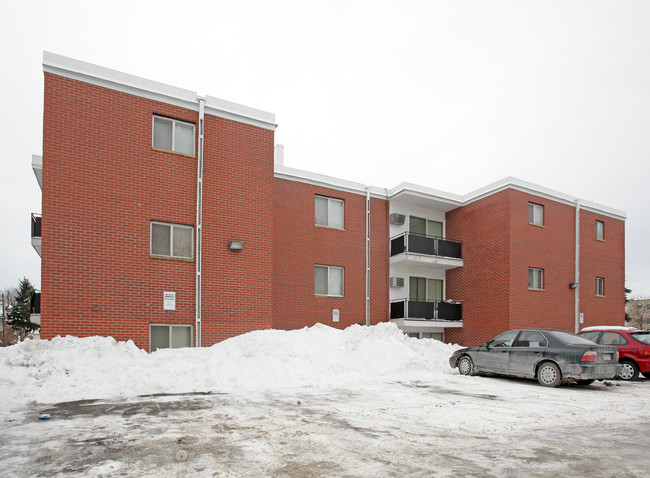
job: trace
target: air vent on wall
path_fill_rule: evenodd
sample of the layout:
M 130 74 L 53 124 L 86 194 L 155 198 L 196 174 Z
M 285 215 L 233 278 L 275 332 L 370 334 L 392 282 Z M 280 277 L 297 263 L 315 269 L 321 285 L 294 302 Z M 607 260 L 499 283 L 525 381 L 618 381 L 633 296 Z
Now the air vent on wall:
M 407 217 L 403 214 L 391 213 L 389 219 L 390 224 L 399 225 L 404 225 L 406 218 Z
M 390 280 L 390 287 L 404 287 L 404 278 L 400 277 L 391 277 Z

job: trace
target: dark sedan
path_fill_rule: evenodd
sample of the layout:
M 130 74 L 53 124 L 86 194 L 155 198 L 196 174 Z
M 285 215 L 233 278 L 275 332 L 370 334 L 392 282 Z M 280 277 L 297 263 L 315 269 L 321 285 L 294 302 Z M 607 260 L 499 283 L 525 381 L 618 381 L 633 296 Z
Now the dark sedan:
M 537 379 L 541 385 L 555 387 L 567 382 L 576 382 L 585 386 L 596 380 L 612 379 L 620 372 L 621 367 L 618 363 L 618 352 L 616 347 L 598 345 L 591 341 L 565 331 L 540 329 L 518 329 L 505 332 L 478 347 L 465 348 L 458 350 L 450 357 L 449 362 L 452 369 L 457 367 L 462 375 L 470 375 L 487 373 Z

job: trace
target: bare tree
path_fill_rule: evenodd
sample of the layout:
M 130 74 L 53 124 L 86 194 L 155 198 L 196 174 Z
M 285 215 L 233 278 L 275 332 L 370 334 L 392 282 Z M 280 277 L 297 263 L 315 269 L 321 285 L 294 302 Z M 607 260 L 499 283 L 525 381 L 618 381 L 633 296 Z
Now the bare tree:
M 628 318 L 627 325 L 641 329 L 646 329 L 650 328 L 650 297 L 644 296 L 632 296 L 626 305 L 626 311 Z

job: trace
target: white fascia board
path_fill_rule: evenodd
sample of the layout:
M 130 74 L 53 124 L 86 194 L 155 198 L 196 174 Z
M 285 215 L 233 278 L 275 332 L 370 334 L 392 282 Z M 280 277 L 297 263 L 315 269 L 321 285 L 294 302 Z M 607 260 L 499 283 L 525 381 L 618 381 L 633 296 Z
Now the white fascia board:
M 80 81 L 137 96 L 189 109 L 198 112 L 199 107 L 198 103 L 199 95 L 195 92 L 139 77 L 115 70 L 44 51 L 43 56 L 43 71 L 49 73 Z M 259 127 L 270 130 L 276 130 L 275 118 L 274 114 L 207 96 L 206 101 L 206 112 L 212 115 Z
M 329 176 L 292 168 L 276 164 L 274 174 L 276 178 L 305 183 L 350 193 L 366 195 L 368 189 L 371 197 L 387 200 L 387 196 L 386 189 L 366 185 Z
M 465 195 L 462 198 L 463 206 L 507 189 L 512 189 L 574 207 L 579 204 L 580 208 L 620 220 L 626 220 L 626 213 L 622 211 L 578 198 L 532 183 L 512 177 L 507 177 L 503 179 Z
M 448 211 L 454 209 L 463 205 L 461 196 L 454 194 L 441 191 L 410 183 L 404 182 L 389 190 L 389 197 L 391 201 L 403 201 L 408 203 L 412 203 L 414 199 L 424 204 L 428 202 L 434 203 L 436 208 L 444 211 Z

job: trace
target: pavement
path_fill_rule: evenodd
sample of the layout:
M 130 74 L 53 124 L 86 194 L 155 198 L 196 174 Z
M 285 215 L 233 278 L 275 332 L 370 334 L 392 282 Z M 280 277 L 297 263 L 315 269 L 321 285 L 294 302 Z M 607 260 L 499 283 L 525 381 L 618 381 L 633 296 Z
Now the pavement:
M 530 428 L 499 422 L 500 413 L 507 422 L 509 402 L 497 394 L 468 392 L 423 382 L 394 383 L 389 396 L 380 389 L 343 389 L 324 392 L 310 389 L 287 390 L 249 394 L 204 393 L 147 395 L 125 400 L 82 400 L 20 410 L 2 424 L 0 436 L 0 477 L 194 477 L 278 477 L 301 478 L 332 477 L 500 477 L 541 476 L 638 477 L 646 475 L 650 467 L 650 428 L 647 421 L 616 420 L 593 424 L 585 414 L 584 425 L 566 427 L 556 418 L 537 417 Z M 492 429 L 477 432 L 462 418 L 462 407 L 484 409 L 487 416 L 497 418 Z M 650 388 L 650 381 L 642 380 L 632 386 Z M 536 387 L 544 389 L 533 382 L 522 382 L 522 387 Z M 43 413 L 52 417 L 48 420 L 38 420 Z

